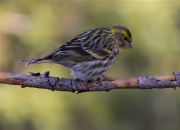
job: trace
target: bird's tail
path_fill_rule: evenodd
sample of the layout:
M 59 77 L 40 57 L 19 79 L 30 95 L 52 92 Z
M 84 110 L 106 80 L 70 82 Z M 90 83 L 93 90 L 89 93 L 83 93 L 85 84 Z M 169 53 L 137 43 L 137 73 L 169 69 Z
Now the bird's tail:
M 44 63 L 44 60 L 46 59 L 42 58 L 35 58 L 37 59 L 25 60 L 19 60 L 18 62 L 24 63 L 27 62 L 26 66 L 37 64 Z
M 57 54 L 55 53 L 59 51 L 57 50 L 54 51 L 54 52 L 44 57 L 34 59 L 28 60 L 19 60 L 18 62 L 24 63 L 27 62 L 26 66 L 37 64 L 46 63 L 53 63 L 54 61 L 53 60 L 54 54 Z

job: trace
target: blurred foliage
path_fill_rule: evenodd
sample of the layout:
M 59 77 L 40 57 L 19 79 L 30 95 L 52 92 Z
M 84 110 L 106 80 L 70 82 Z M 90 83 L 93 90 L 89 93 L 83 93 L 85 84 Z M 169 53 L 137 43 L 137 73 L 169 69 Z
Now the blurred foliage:
M 53 1 L 47 0 L 0 0 L 0 71 L 15 73 L 42 72 L 49 70 L 51 75 L 60 77 L 71 78 L 69 71 L 62 66 L 51 64 L 43 64 L 25 67 L 24 65 L 16 62 L 21 59 L 30 59 L 43 56 L 49 53 L 68 41 L 76 35 L 90 29 L 100 27 L 105 27 L 117 24 L 125 26 L 131 30 L 133 37 L 133 51 L 125 51 L 119 55 L 112 67 L 105 74 L 113 77 L 136 77 L 142 75 L 150 75 L 169 74 L 175 71 L 180 71 L 180 0 L 168 1 L 99 1 L 57 0 Z M 167 89 L 161 90 L 118 90 L 107 93 L 103 92 L 86 93 L 78 95 L 70 93 L 54 92 L 37 89 L 23 89 L 19 87 L 0 84 L 0 129 L 36 130 L 65 129 L 77 130 L 84 129 L 92 130 L 101 129 L 116 129 L 126 130 L 132 129 L 137 130 L 142 129 L 167 130 L 180 128 L 180 90 Z

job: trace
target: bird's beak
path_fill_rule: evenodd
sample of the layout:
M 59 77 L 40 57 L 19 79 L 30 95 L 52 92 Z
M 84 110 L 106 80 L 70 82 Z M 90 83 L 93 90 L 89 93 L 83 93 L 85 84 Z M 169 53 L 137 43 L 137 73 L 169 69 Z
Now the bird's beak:
M 126 44 L 126 48 L 131 49 L 132 51 L 132 46 L 130 42 L 129 42 L 127 43 Z

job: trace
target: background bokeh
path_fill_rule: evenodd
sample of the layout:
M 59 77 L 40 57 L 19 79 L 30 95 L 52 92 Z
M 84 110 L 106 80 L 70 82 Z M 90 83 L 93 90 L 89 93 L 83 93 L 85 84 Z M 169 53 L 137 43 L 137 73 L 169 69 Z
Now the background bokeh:
M 19 73 L 28 74 L 28 72 L 44 72 L 49 70 L 51 76 L 55 76 L 68 78 L 72 78 L 69 71 L 62 66 L 53 64 L 41 64 L 27 67 L 17 61 L 23 59 L 30 59 L 43 56 L 54 50 L 78 34 L 90 29 L 100 27 L 107 27 L 113 25 L 122 25 L 127 27 L 131 30 L 133 37 L 133 51 L 127 50 L 120 54 L 112 66 L 105 74 L 112 77 L 136 77 L 142 75 L 157 75 L 170 74 L 176 71 L 180 71 L 180 0 L 168 1 L 119 1 L 111 0 L 101 1 L 95 0 L 91 1 L 75 0 L 21 0 L 0 0 L 0 71 L 14 73 Z M 62 92 L 28 88 L 23 89 L 19 86 L 0 84 L 0 129 L 7 130 L 67 130 L 134 130 L 146 129 L 161 130 L 175 130 L 180 128 L 180 89 L 164 89 L 142 90 L 116 90 L 108 92 L 95 92 L 79 94 L 75 94 L 67 92 Z

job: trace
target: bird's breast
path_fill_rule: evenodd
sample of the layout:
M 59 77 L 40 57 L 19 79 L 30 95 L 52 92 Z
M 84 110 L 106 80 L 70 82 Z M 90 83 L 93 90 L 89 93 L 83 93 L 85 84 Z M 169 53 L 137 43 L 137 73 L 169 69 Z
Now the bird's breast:
M 89 61 L 80 62 L 75 65 L 71 68 L 71 74 L 75 79 L 86 80 L 95 80 L 101 76 L 112 64 L 119 53 L 118 48 L 117 50 L 113 50 L 113 51 L 108 58 L 104 59 L 101 59 Z

